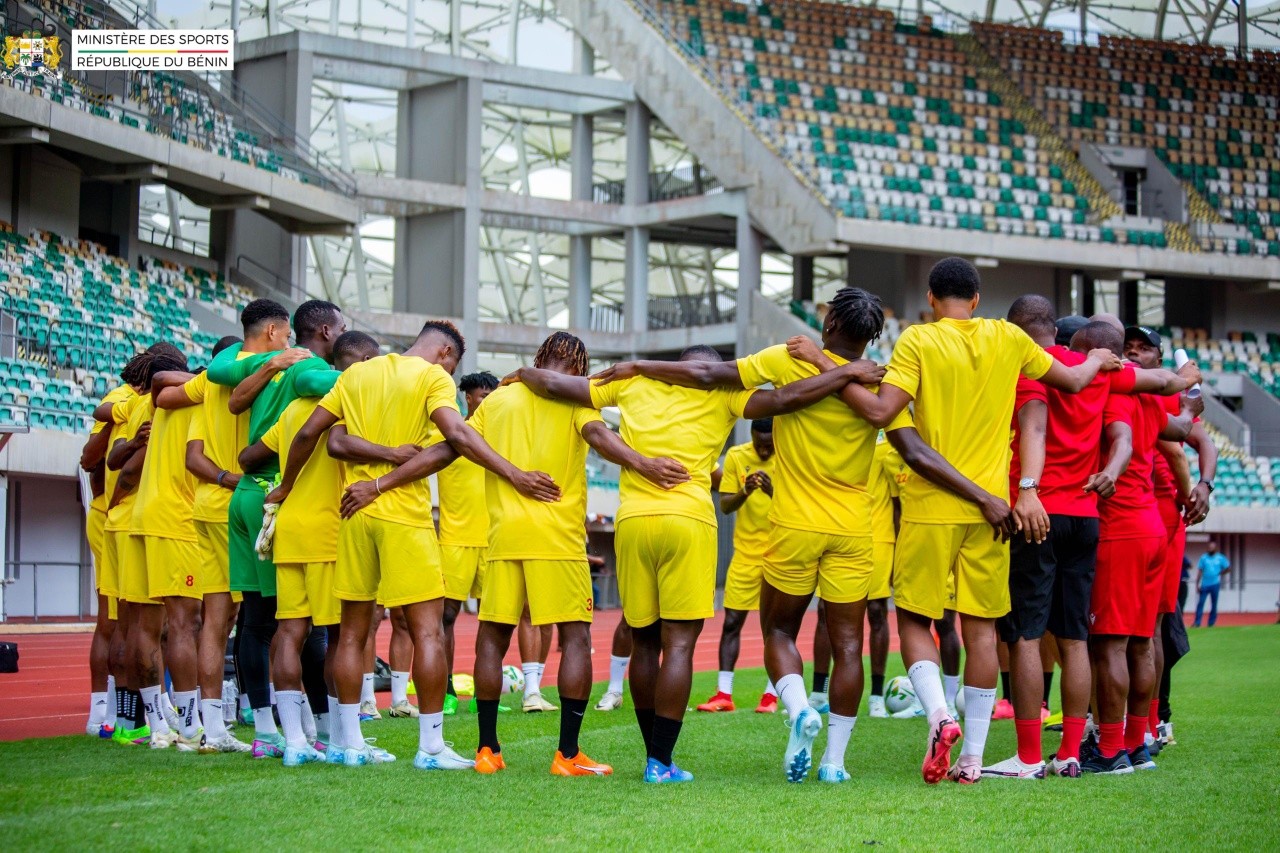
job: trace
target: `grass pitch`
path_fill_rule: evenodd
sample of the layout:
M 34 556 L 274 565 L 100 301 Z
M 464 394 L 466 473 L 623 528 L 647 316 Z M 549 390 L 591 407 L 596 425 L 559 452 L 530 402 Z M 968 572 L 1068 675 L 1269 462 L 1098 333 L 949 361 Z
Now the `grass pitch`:
M 0 836 L 5 850 L 156 849 L 472 849 L 564 847 L 642 849 L 922 848 L 1081 849 L 1158 848 L 1275 849 L 1280 843 L 1275 814 L 1280 795 L 1278 695 L 1280 691 L 1280 626 L 1263 626 L 1192 631 L 1193 652 L 1175 670 L 1174 702 L 1177 745 L 1158 758 L 1159 769 L 1126 777 L 1031 781 L 988 780 L 974 787 L 925 786 L 918 775 L 926 728 L 922 721 L 859 719 L 847 756 L 854 780 L 841 786 L 821 785 L 814 772 L 803 786 L 784 783 L 780 764 L 786 735 L 781 716 L 755 715 L 749 710 L 764 679 L 760 669 L 740 672 L 735 683 L 747 710 L 717 715 L 688 714 L 676 759 L 698 777 L 693 784 L 652 788 L 641 783 L 643 752 L 629 704 L 609 714 L 588 712 L 582 743 L 589 755 L 615 765 L 612 779 L 559 779 L 547 774 L 557 739 L 558 715 L 503 714 L 499 726 L 509 770 L 495 777 L 415 771 L 410 764 L 417 742 L 417 721 L 391 720 L 365 724 L 364 731 L 401 758 L 397 764 L 353 769 L 315 765 L 286 770 L 276 761 L 123 748 L 81 736 L 0 744 Z M 446 722 L 446 735 L 464 755 L 477 743 L 474 717 L 464 712 Z M 1013 724 L 994 722 L 985 757 L 990 762 L 1014 754 Z M 694 697 L 698 702 L 715 687 L 713 672 L 695 679 Z M 1045 733 L 1045 751 L 1057 747 L 1057 733 Z M 890 659 L 890 675 L 902 670 L 896 655 Z

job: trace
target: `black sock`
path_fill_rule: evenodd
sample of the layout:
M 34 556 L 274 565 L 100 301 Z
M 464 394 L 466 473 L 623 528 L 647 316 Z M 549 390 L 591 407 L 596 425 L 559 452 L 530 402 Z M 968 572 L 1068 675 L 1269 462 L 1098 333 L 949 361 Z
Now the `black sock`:
M 669 767 L 672 763 L 672 754 L 682 727 L 682 721 L 671 719 L 656 714 L 653 725 L 652 747 L 649 756 Z
M 813 674 L 813 682 L 812 691 L 818 693 L 826 693 L 828 684 L 828 673 L 819 673 L 815 671 Z
M 130 702 L 132 706 L 132 712 L 131 719 L 133 720 L 135 728 L 140 728 L 148 723 L 145 709 L 145 705 L 141 698 L 139 691 L 130 690 Z
M 1043 673 L 1044 682 L 1043 701 L 1044 706 L 1048 707 L 1054 675 L 1053 670 Z
M 457 696 L 455 689 L 452 674 L 450 674 L 447 679 L 446 688 L 446 694 L 452 696 Z
M 870 695 L 877 696 L 883 696 L 885 676 L 882 674 L 873 674 L 871 676 L 871 686 Z
M 128 719 L 127 696 L 127 691 L 121 688 L 116 690 L 115 698 L 116 708 L 116 719 Z M 114 719 L 112 723 L 114 726 Z
M 652 755 L 652 746 L 653 730 L 656 713 L 653 708 L 642 708 L 636 707 L 634 710 L 637 721 L 645 746 L 646 756 Z
M 578 739 L 588 701 L 584 699 L 572 699 L 561 696 L 561 713 L 559 743 L 559 751 L 565 759 L 572 759 L 579 753 Z
M 499 700 L 484 700 L 476 698 L 479 733 L 478 749 L 489 747 L 494 754 L 501 752 L 496 730 Z
M 1010 673 L 1007 671 L 1002 671 L 1000 675 L 1002 698 L 1006 700 L 1010 700 Z

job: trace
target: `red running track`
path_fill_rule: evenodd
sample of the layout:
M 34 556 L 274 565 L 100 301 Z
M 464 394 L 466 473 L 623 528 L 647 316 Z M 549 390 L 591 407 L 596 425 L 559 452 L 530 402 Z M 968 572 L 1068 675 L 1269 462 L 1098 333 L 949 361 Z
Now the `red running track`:
M 87 631 L 72 633 L 32 633 L 0 635 L 0 639 L 18 643 L 20 672 L 0 675 L 0 741 L 82 733 L 87 711 L 90 683 L 87 659 L 92 634 Z M 596 681 L 607 679 L 612 636 L 621 615 L 620 610 L 596 611 L 592 632 L 594 650 L 593 665 Z M 694 671 L 713 671 L 718 668 L 717 651 L 722 622 L 722 612 L 708 622 L 695 652 Z M 464 614 L 457 623 L 455 672 L 471 672 L 474 663 L 475 617 Z M 752 613 L 742 636 L 739 668 L 763 666 L 763 643 L 756 614 Z M 1226 626 L 1274 623 L 1276 617 L 1272 613 L 1220 614 L 1219 624 Z M 812 612 L 807 616 L 801 636 L 801 649 L 806 659 L 811 658 L 811 637 L 816 614 Z M 389 623 L 384 623 L 378 635 L 378 655 L 387 660 L 391 630 Z M 548 661 L 545 683 L 554 686 L 559 654 L 553 649 Z M 755 690 L 764 685 L 742 684 L 743 695 L 753 702 Z M 891 615 L 891 650 L 897 651 L 897 641 Z M 519 664 L 514 641 L 507 662 Z M 378 696 L 382 707 L 389 705 L 389 693 Z

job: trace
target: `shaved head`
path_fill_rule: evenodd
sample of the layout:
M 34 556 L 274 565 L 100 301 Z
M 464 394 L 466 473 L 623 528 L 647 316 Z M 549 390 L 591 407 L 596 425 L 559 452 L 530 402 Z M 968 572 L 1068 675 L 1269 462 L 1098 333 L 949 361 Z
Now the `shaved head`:
M 1027 294 L 1017 298 L 1010 307 L 1007 317 L 1008 321 L 1020 327 L 1030 336 L 1051 338 L 1056 334 L 1055 317 L 1052 303 L 1045 297 L 1035 294 Z
M 1094 315 L 1089 318 L 1090 322 L 1101 322 L 1112 326 L 1121 333 L 1122 338 L 1124 331 L 1124 325 L 1116 315 L 1109 313 L 1100 313 Z
M 1086 353 L 1093 349 L 1107 349 L 1119 356 L 1123 354 L 1124 344 L 1123 331 L 1112 324 L 1104 321 L 1093 320 L 1076 332 L 1071 341 L 1071 349 L 1079 352 Z

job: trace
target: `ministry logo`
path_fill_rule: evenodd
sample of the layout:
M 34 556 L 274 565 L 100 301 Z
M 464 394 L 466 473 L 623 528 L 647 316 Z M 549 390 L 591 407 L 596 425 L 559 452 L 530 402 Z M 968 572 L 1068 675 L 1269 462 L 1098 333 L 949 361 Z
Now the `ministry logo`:
M 5 37 L 3 59 L 6 74 L 49 71 L 58 74 L 63 55 L 62 39 L 55 35 L 57 29 L 51 24 L 41 25 L 41 21 L 35 21 L 30 27 L 24 28 Z

